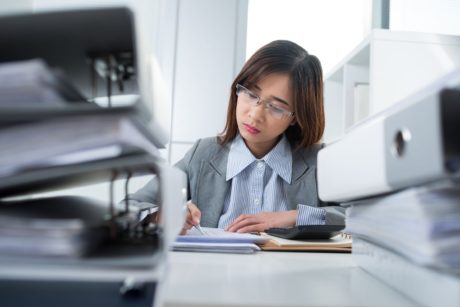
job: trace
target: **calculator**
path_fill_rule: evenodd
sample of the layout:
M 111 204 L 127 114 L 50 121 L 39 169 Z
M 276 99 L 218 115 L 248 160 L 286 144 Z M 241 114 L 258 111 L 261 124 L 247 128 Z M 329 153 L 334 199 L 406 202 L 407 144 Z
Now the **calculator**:
M 344 225 L 304 225 L 302 226 L 297 226 L 290 228 L 270 228 L 264 231 L 268 234 L 277 237 L 288 239 L 297 240 L 324 239 L 328 239 L 335 236 L 341 232 L 345 227 Z

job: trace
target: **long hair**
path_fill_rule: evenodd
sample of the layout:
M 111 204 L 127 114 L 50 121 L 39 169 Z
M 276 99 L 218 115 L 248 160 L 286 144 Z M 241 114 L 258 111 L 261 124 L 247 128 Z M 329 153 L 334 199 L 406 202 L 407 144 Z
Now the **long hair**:
M 295 124 L 287 128 L 285 134 L 291 145 L 295 149 L 305 148 L 320 141 L 324 131 L 325 121 L 324 115 L 322 70 L 320 62 L 317 57 L 311 55 L 304 49 L 291 41 L 277 40 L 262 47 L 247 61 L 233 82 L 231 88 L 225 128 L 218 138 L 220 144 L 227 144 L 235 138 L 238 132 L 236 117 L 236 108 L 237 104 L 236 85 L 240 84 L 250 88 L 258 83 L 263 78 L 274 73 L 285 73 L 289 75 L 289 80 L 293 93 L 293 104 L 296 120 Z

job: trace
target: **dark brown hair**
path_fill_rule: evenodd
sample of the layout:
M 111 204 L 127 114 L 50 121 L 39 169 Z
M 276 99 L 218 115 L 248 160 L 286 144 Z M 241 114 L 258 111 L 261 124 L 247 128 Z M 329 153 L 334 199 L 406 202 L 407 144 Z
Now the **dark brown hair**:
M 221 144 L 229 143 L 235 138 L 238 132 L 236 117 L 236 108 L 237 102 L 236 85 L 240 84 L 250 88 L 263 78 L 274 73 L 288 73 L 293 96 L 293 104 L 296 120 L 295 125 L 287 127 L 285 134 L 294 149 L 305 148 L 320 141 L 324 131 L 325 122 L 323 100 L 323 90 L 322 69 L 318 58 L 310 54 L 300 46 L 290 41 L 282 40 L 276 40 L 262 47 L 246 62 L 241 71 L 237 76 L 232 84 L 227 113 L 227 118 L 225 127 L 218 139 Z

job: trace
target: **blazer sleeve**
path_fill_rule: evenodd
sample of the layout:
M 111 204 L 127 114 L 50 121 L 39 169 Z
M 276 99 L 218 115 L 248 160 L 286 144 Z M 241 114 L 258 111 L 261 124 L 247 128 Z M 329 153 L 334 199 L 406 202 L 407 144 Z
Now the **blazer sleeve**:
M 147 184 L 136 192 L 126 196 L 130 205 L 138 206 L 149 205 L 158 205 L 160 201 L 158 197 L 159 193 L 159 186 L 158 177 L 155 175 Z M 190 165 L 194 157 L 196 151 L 202 139 L 196 141 L 192 148 L 188 151 L 182 159 L 175 164 L 175 167 L 177 167 L 186 173 L 187 179 L 188 191 L 190 191 L 189 173 Z M 124 205 L 126 200 L 126 199 L 121 201 L 120 205 Z M 188 194 L 188 200 L 190 197 Z

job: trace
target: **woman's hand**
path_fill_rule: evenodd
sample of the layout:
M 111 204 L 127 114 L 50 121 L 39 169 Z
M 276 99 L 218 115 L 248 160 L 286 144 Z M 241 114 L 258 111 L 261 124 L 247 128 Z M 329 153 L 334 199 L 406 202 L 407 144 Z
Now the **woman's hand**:
M 201 216 L 201 212 L 195 204 L 190 201 L 186 204 L 187 206 L 187 213 L 185 222 L 182 229 L 180 233 L 180 235 L 184 235 L 190 229 L 195 225 L 199 224 L 200 222 Z
M 227 231 L 243 233 L 252 232 L 261 232 L 269 228 L 278 227 L 284 228 L 291 227 L 295 226 L 297 215 L 297 210 L 289 210 L 291 211 L 275 212 L 263 212 L 255 214 L 242 214 L 231 223 L 226 229 Z

